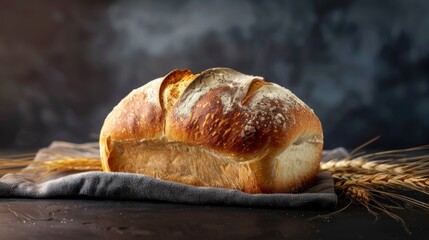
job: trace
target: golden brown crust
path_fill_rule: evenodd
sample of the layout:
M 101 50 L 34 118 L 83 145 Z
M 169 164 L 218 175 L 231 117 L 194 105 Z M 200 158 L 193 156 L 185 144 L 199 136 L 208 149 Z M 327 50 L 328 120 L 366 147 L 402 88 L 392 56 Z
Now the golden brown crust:
M 196 185 L 233 188 L 248 192 L 290 192 L 300 190 L 310 182 L 317 173 L 323 145 L 322 127 L 314 112 L 288 90 L 276 84 L 266 82 L 260 77 L 244 75 L 231 69 L 215 68 L 194 75 L 188 70 L 174 70 L 163 78 L 157 79 L 134 91 L 120 102 L 105 120 L 100 136 L 100 146 L 104 171 L 116 171 L 139 172 L 157 177 L 153 172 L 164 172 L 162 179 Z M 159 150 L 160 163 L 148 167 L 146 159 L 149 153 L 144 148 L 140 148 L 139 153 L 134 152 L 140 142 L 155 141 L 162 145 L 176 143 L 183 147 L 176 147 L 177 154 L 190 146 L 194 152 L 188 157 L 207 159 L 203 156 L 208 151 L 216 156 L 219 162 L 229 159 L 224 168 L 215 168 L 213 164 L 196 159 L 188 163 L 184 157 L 173 160 Z M 211 176 L 200 175 L 201 169 L 185 174 L 165 171 L 153 166 L 169 165 L 168 161 L 182 162 L 188 164 L 210 168 L 214 171 Z M 140 157 L 131 158 L 127 152 Z M 237 170 L 226 171 L 220 170 L 225 168 Z M 207 158 L 209 162 L 216 161 L 211 158 Z
M 164 118 L 163 111 L 160 105 L 158 93 L 162 79 L 157 79 L 138 89 L 134 90 L 117 105 L 106 118 L 100 135 L 109 135 L 111 139 L 132 140 L 144 138 L 147 139 L 158 138 L 163 134 L 164 128 Z
M 169 111 L 176 102 L 190 82 L 195 79 L 199 75 L 193 75 L 190 70 L 174 70 L 165 76 L 164 80 L 162 82 L 159 95 L 160 97 L 160 105 L 164 110 L 164 112 Z
M 100 150 L 102 165 L 104 171 L 110 171 L 109 165 L 108 161 L 112 152 L 112 142 L 119 141 L 146 139 L 157 139 L 163 135 L 165 122 L 163 110 L 161 107 L 159 99 L 159 93 L 163 78 L 158 78 L 139 88 L 134 90 L 119 103 L 109 114 L 106 118 L 100 133 Z
M 288 144 L 287 135 L 291 135 L 297 123 L 294 113 L 295 109 L 303 109 L 308 108 L 291 93 L 277 85 L 265 84 L 248 96 L 249 88 L 253 82 L 263 82 L 263 78 L 246 76 L 229 69 L 226 74 L 220 75 L 229 78 L 238 78 L 236 82 L 219 80 L 219 72 L 225 72 L 224 68 L 205 71 L 191 83 L 166 117 L 166 136 L 174 141 L 180 141 L 197 144 L 226 153 L 247 158 L 250 155 L 257 155 L 268 148 L 274 152 Z M 199 89 L 207 89 L 199 98 L 195 97 Z M 272 94 L 271 99 L 263 96 L 268 93 Z M 276 90 L 279 93 L 273 94 Z M 210 81 L 215 82 L 210 85 Z
M 272 146 L 278 146 L 282 141 L 287 142 L 287 147 L 280 150 L 288 153 L 289 157 L 280 161 L 300 161 L 305 162 L 300 158 L 305 158 L 310 162 L 297 164 L 289 163 L 286 166 L 287 169 L 276 171 L 276 166 L 268 167 L 271 163 L 276 163 L 275 157 L 275 153 L 260 161 L 255 162 L 251 167 L 259 180 L 259 184 L 262 192 L 284 192 L 286 188 L 288 192 L 297 192 L 305 189 L 312 182 L 319 171 L 320 160 L 322 156 L 323 146 L 323 141 L 322 128 L 320 122 L 314 114 L 311 109 L 301 108 L 303 109 L 295 109 L 287 114 L 295 116 L 295 124 L 291 125 L 289 129 L 285 129 L 286 133 L 283 134 L 283 140 L 280 138 L 276 138 L 277 143 Z M 283 172 L 284 174 L 295 175 L 294 181 L 284 181 L 280 176 L 279 172 Z M 279 181 L 273 180 L 273 171 L 277 173 Z

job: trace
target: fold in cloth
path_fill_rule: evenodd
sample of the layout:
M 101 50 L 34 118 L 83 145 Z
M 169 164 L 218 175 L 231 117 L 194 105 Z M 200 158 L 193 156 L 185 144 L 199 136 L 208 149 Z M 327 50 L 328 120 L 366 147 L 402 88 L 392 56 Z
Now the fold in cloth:
M 207 187 L 196 187 L 157 179 L 140 174 L 122 173 L 109 173 L 97 171 L 75 173 L 77 172 L 57 173 L 43 177 L 41 172 L 22 172 L 8 174 L 0 178 L 0 197 L 52 198 L 60 198 L 64 197 L 71 198 L 88 197 L 112 199 L 121 199 L 145 201 L 161 201 L 179 203 L 227 205 L 253 207 L 298 208 L 333 209 L 338 201 L 334 189 L 332 177 L 326 173 L 319 173 L 312 187 L 301 193 L 289 194 L 249 194 L 236 190 Z M 97 148 L 92 145 L 73 144 L 62 142 L 54 142 L 47 148 L 40 150 L 36 156 L 35 161 L 43 161 L 55 158 L 79 156 L 98 157 Z M 343 157 L 348 153 L 344 149 L 340 148 L 329 151 L 324 151 L 324 160 Z M 35 167 L 31 165 L 27 168 Z

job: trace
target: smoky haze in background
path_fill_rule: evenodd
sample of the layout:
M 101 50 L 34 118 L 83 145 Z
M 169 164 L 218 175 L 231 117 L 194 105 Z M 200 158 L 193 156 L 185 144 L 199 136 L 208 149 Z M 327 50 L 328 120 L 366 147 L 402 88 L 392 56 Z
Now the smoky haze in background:
M 266 80 L 278 83 L 290 89 L 316 111 L 324 127 L 326 148 L 341 146 L 352 148 L 380 134 L 383 138 L 372 146 L 376 148 L 390 148 L 407 147 L 429 143 L 429 43 L 429 2 L 425 1 L 209 1 L 190 1 L 68 1 L 60 2 L 40 1 L 36 4 L 0 1 L 0 147 L 42 147 L 54 140 L 81 141 L 94 141 L 105 117 L 117 102 L 133 89 L 176 68 L 187 68 L 195 72 L 218 66 L 230 67 L 248 74 L 263 76 Z

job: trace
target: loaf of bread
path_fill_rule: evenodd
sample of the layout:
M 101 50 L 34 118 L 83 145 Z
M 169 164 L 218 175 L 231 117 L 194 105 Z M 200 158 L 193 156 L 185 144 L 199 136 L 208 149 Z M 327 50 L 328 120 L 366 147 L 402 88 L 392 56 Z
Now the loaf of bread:
M 318 172 L 323 146 L 323 135 L 320 121 L 310 108 L 288 90 L 276 84 L 264 81 L 262 77 L 246 75 L 228 68 L 213 68 L 194 75 L 188 70 L 174 70 L 164 77 L 156 79 L 139 88 L 134 90 L 119 103 L 106 118 L 100 134 L 100 147 L 103 170 L 107 172 L 123 172 L 144 174 L 156 178 L 191 185 L 235 189 L 250 193 L 289 193 L 301 191 L 310 185 Z

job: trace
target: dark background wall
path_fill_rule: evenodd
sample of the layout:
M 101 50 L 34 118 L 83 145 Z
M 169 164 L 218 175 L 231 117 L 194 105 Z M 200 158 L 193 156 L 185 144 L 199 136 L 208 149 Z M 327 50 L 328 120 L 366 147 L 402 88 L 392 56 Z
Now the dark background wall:
M 344 146 L 352 148 L 377 135 L 383 138 L 372 146 L 376 148 L 392 148 L 429 144 L 429 0 L 365 1 L 340 0 L 336 1 L 151 1 L 64 1 L 16 1 L 0 0 L 0 148 L 13 147 L 41 147 L 53 140 L 82 141 L 96 141 L 103 119 L 116 103 L 131 90 L 176 68 L 188 68 L 195 72 L 218 66 L 230 67 L 245 73 L 264 76 L 266 80 L 276 82 L 290 89 L 316 111 L 324 126 L 326 148 Z

